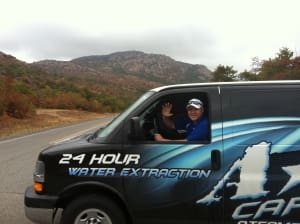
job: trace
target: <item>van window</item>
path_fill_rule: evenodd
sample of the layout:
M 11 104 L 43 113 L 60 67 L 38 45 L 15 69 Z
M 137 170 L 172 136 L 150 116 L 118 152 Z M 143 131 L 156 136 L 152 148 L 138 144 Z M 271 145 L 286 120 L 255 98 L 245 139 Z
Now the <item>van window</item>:
M 150 91 L 148 92 L 147 92 L 143 95 L 128 108 L 111 122 L 102 130 L 100 129 L 98 132 L 98 137 L 105 137 L 109 135 L 124 119 L 142 103 L 156 92 Z
M 249 133 L 259 133 L 266 139 L 268 139 L 268 133 L 273 136 L 279 132 L 278 136 L 287 135 L 282 130 L 285 126 L 287 131 L 289 127 L 292 132 L 296 128 L 300 127 L 299 123 L 300 113 L 300 90 L 296 89 L 286 89 L 273 87 L 275 88 L 265 90 L 261 89 L 236 90 L 232 91 L 230 99 L 230 108 L 226 112 L 224 127 L 224 131 L 225 135 L 231 133 L 236 136 L 239 135 L 249 136 Z M 244 144 L 250 144 L 254 140 L 245 138 Z M 266 131 L 270 130 L 270 132 Z
M 210 110 L 207 93 L 182 93 L 178 94 L 172 94 L 161 97 L 150 105 L 139 115 L 141 128 L 144 136 L 143 140 L 155 142 L 155 134 L 160 134 L 165 139 L 176 142 L 186 140 L 190 143 L 209 143 L 211 136 L 210 130 L 209 113 Z M 187 108 L 188 103 L 191 99 L 195 99 L 200 101 L 202 105 L 199 105 L 204 109 L 202 114 L 197 115 L 196 112 L 188 112 L 188 109 L 193 111 L 194 103 Z M 162 115 L 162 109 L 167 105 L 171 106 L 170 113 L 173 115 L 168 118 L 173 126 L 169 125 L 164 119 Z M 190 120 L 194 118 L 194 122 Z M 156 142 L 164 142 L 160 141 L 156 140 Z M 199 108 L 199 110 L 203 110 Z
M 300 112 L 300 90 L 296 89 L 285 89 L 275 88 L 271 90 L 247 90 L 233 91 L 231 98 L 231 109 L 233 117 L 236 119 L 272 117 L 293 116 L 299 116 Z

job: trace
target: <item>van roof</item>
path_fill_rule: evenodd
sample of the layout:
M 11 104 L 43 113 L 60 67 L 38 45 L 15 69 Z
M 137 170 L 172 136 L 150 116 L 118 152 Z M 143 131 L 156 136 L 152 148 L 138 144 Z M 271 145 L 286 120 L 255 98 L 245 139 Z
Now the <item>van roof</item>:
M 274 81 L 246 81 L 226 82 L 219 82 L 199 83 L 179 84 L 174 85 L 170 85 L 158 87 L 151 90 L 152 91 L 158 92 L 170 89 L 196 87 L 215 86 L 246 86 L 253 85 L 251 86 L 260 85 L 275 85 L 273 84 L 280 85 L 287 85 L 296 84 L 300 85 L 300 80 L 278 80 Z

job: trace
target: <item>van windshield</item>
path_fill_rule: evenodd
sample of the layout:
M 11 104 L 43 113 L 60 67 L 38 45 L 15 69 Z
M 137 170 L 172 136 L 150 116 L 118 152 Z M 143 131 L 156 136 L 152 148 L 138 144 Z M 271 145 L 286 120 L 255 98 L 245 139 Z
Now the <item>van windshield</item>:
M 143 95 L 130 106 L 122 113 L 118 116 L 103 129 L 100 130 L 102 131 L 98 131 L 97 137 L 101 137 L 100 138 L 108 136 L 128 115 L 133 111 L 142 103 L 148 98 L 154 94 L 156 92 L 150 91 L 148 92 L 147 92 Z

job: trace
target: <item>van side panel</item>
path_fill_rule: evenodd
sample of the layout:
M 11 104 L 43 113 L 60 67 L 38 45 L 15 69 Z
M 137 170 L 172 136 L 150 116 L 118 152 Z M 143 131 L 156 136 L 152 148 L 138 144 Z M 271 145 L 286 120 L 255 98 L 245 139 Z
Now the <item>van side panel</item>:
M 299 223 L 300 217 L 300 124 L 300 86 L 293 85 L 275 86 L 259 86 L 227 87 L 222 88 L 223 111 L 224 121 L 223 127 L 224 149 L 224 184 L 215 188 L 222 188 L 224 193 L 221 200 L 225 202 L 225 220 L 229 223 L 239 223 L 245 224 L 253 222 L 270 223 Z

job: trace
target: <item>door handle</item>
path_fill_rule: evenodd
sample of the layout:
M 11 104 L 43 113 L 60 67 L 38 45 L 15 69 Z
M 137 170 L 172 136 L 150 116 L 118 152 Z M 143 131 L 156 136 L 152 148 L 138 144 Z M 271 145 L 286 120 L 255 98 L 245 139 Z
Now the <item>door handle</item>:
M 221 166 L 221 152 L 218 150 L 212 150 L 211 153 L 211 166 L 212 170 L 216 170 L 214 171 L 220 170 Z

